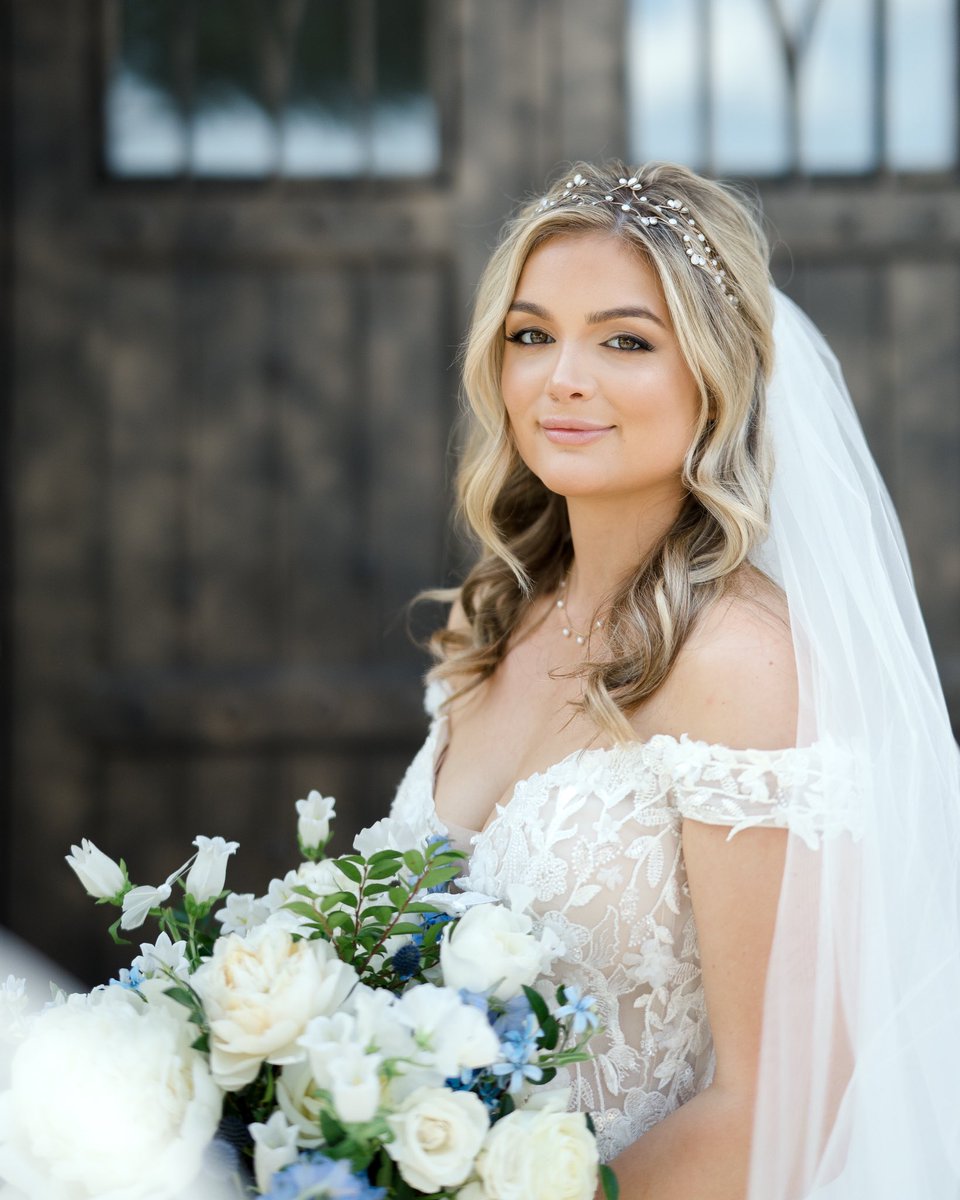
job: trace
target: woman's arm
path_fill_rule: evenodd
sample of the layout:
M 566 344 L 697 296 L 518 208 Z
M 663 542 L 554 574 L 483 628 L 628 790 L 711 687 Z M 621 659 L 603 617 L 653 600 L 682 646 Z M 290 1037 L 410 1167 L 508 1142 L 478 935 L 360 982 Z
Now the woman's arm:
M 611 1164 L 619 1177 L 622 1200 L 746 1200 L 764 989 L 786 851 L 788 833 L 781 829 L 746 829 L 727 841 L 730 828 L 687 819 L 682 824 L 682 845 L 697 932 L 707 1013 L 716 1052 L 716 1072 L 710 1086 L 643 1135 Z M 794 744 L 796 721 L 796 672 L 789 626 L 739 610 L 730 610 L 681 666 L 685 721 L 693 737 L 737 748 L 774 748 Z

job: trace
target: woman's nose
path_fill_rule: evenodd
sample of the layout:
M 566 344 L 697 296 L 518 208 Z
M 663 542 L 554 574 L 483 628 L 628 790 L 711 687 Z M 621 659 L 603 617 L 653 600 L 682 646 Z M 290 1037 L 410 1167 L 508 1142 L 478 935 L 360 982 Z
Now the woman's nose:
M 548 393 L 558 401 L 586 399 L 593 395 L 594 383 L 583 353 L 577 348 L 568 344 L 558 345 L 548 383 Z

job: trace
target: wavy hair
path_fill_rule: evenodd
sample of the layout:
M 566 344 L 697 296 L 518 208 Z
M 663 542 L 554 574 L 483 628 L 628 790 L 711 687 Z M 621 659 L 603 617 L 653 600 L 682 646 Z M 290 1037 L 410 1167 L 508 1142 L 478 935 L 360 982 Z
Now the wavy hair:
M 606 654 L 575 669 L 583 678 L 582 699 L 575 705 L 617 742 L 635 737 L 627 718 L 664 682 L 698 616 L 733 584 L 734 574 L 767 530 L 772 456 L 764 430 L 765 387 L 772 365 L 772 306 L 767 243 L 758 214 L 747 196 L 678 165 L 653 162 L 632 173 L 619 161 L 601 167 L 579 163 L 557 179 L 542 198 L 527 202 L 507 224 L 480 281 L 463 359 L 463 388 L 469 427 L 457 479 L 460 511 L 482 551 L 460 588 L 424 593 L 429 599 L 460 599 L 467 627 L 439 629 L 429 643 L 437 661 L 428 677 L 456 681 L 459 696 L 489 677 L 507 652 L 514 635 L 538 599 L 559 587 L 573 557 L 564 497 L 549 491 L 520 458 L 512 437 L 500 387 L 505 319 L 524 265 L 531 251 L 558 236 L 607 233 L 652 266 L 658 276 L 681 351 L 698 387 L 700 408 L 696 429 L 681 470 L 687 494 L 676 520 L 613 594 L 601 634 Z M 635 197 L 628 185 L 639 179 L 650 204 L 682 203 L 720 262 L 715 271 L 692 263 L 684 224 L 661 219 L 647 224 L 621 206 Z

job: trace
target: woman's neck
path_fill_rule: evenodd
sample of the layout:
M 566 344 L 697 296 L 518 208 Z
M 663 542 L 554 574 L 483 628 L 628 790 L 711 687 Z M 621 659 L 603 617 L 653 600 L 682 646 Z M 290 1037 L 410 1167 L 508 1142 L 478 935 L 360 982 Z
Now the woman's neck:
M 677 519 L 686 494 L 672 490 L 655 498 L 645 497 L 642 505 L 632 505 L 621 497 L 602 498 L 568 498 L 567 504 L 573 549 L 573 560 L 567 582 L 567 599 L 571 612 L 586 617 L 602 610 L 618 587 L 636 568 Z

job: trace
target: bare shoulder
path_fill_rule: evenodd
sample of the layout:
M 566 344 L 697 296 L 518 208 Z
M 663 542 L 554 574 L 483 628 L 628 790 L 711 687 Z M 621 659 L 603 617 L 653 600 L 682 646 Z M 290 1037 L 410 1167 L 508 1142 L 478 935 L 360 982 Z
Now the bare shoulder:
M 795 745 L 797 713 L 797 671 L 788 609 L 782 590 L 760 573 L 749 567 L 740 573 L 736 588 L 705 612 L 681 651 L 673 671 L 671 691 L 679 708 L 674 714 L 693 738 L 736 748 L 773 749 Z

